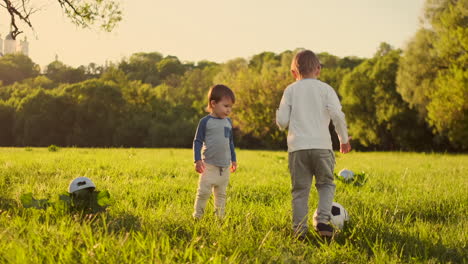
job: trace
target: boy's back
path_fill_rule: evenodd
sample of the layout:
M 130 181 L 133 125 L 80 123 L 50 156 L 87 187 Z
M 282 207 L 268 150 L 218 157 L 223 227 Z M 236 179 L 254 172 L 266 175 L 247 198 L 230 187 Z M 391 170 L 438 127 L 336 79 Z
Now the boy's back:
M 331 216 L 331 209 L 335 191 L 334 177 L 333 173 L 335 162 L 335 158 L 332 148 L 331 138 L 328 128 L 331 119 L 334 124 L 340 140 L 340 151 L 345 154 L 351 150 L 347 133 L 345 118 L 337 95 L 333 89 L 327 84 L 317 80 L 322 67 L 316 55 L 311 50 L 304 50 L 297 53 L 294 57 L 291 64 L 291 72 L 297 81 L 285 89 L 276 117 L 277 124 L 282 130 L 289 126 L 288 135 L 288 165 L 291 175 L 292 191 L 293 231 L 300 238 L 305 238 L 308 231 L 308 200 L 313 177 L 315 177 L 315 186 L 319 195 L 317 213 L 314 217 L 314 228 L 320 235 L 329 237 L 333 236 L 334 230 L 329 223 Z
M 288 151 L 291 152 L 304 149 L 332 149 L 332 143 L 329 128 L 330 119 L 333 120 L 338 134 L 341 139 L 348 139 L 345 117 L 341 110 L 341 106 L 338 98 L 332 87 L 322 81 L 311 78 L 296 81 L 286 88 L 277 114 L 277 123 L 283 129 L 289 126 L 288 139 Z

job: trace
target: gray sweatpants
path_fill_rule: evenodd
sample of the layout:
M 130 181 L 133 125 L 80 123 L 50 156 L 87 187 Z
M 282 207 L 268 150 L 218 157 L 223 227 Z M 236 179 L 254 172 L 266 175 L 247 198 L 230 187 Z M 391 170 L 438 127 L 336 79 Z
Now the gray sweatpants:
M 312 180 L 315 175 L 315 184 L 319 197 L 317 215 L 314 220 L 314 224 L 321 223 L 328 223 L 331 217 L 331 209 L 335 191 L 334 176 L 333 172 L 335 163 L 335 157 L 332 150 L 324 149 L 310 149 L 306 150 L 301 150 L 293 152 L 289 152 L 289 168 L 291 176 L 292 186 L 292 196 L 293 228 L 295 233 L 302 234 L 308 231 L 308 203 Z
M 205 163 L 206 168 L 204 173 L 200 174 L 199 181 L 193 215 L 194 218 L 201 218 L 204 213 L 206 205 L 212 193 L 214 194 L 214 198 L 215 212 L 217 216 L 221 218 L 224 217 L 225 212 L 226 196 L 226 189 L 229 183 L 230 172 L 229 167 L 219 167 L 209 164 Z

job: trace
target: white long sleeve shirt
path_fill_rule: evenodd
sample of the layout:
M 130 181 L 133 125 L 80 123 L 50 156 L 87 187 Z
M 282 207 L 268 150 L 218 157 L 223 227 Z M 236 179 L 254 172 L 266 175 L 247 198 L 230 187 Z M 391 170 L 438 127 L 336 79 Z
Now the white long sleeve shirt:
M 305 149 L 332 149 L 332 143 L 329 128 L 330 119 L 332 119 L 341 144 L 345 144 L 349 141 L 345 116 L 341 109 L 342 108 L 337 95 L 333 88 L 327 84 L 316 79 L 303 79 L 290 84 L 285 90 L 278 109 L 276 113 L 276 122 L 280 129 L 283 130 L 289 127 L 287 139 L 288 147 L 288 152 L 292 152 Z

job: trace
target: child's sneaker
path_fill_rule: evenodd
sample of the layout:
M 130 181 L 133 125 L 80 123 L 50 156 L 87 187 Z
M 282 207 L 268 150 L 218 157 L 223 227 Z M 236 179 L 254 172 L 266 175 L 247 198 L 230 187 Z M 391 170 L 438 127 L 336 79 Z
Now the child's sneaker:
M 318 232 L 320 236 L 325 237 L 329 237 L 329 238 L 333 236 L 334 230 L 332 226 L 328 224 L 320 223 L 319 222 L 315 228 L 317 232 Z
M 307 228 L 298 228 L 295 230 L 293 230 L 293 237 L 297 239 L 297 240 L 304 241 L 307 237 L 307 232 L 308 234 Z

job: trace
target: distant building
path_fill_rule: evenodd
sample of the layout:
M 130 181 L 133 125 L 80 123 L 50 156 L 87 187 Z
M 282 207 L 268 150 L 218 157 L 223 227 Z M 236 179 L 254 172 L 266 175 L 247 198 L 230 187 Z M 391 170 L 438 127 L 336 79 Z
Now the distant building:
M 29 55 L 29 44 L 26 37 L 25 36 L 23 40 L 20 40 L 20 43 L 19 48 L 21 53 L 27 56 Z
M 0 34 L 0 56 L 3 56 L 7 54 L 18 53 L 25 54 L 23 55 L 29 56 L 29 44 L 26 37 L 18 43 L 17 42 L 12 36 L 10 32 L 3 41 Z
M 16 40 L 13 39 L 11 33 L 7 35 L 4 41 L 4 53 L 5 55 L 13 53 L 16 53 Z

